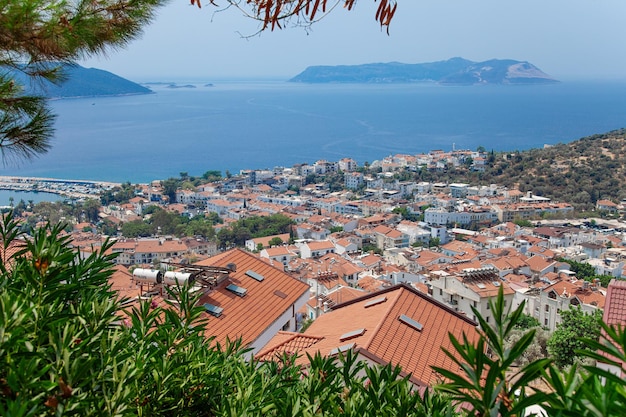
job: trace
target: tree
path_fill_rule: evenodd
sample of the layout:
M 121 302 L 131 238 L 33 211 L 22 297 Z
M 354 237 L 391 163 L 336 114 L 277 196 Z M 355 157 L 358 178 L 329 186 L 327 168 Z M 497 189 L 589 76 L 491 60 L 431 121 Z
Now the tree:
M 595 310 L 593 314 L 586 314 L 579 306 L 561 312 L 561 317 L 562 321 L 557 327 L 550 339 L 548 341 L 548 351 L 554 358 L 557 366 L 564 367 L 573 364 L 576 359 L 581 356 L 576 351 L 584 349 L 587 345 L 583 338 L 591 339 L 597 341 L 600 335 L 602 316 L 601 310 Z
M 525 330 L 537 327 L 540 327 L 540 322 L 534 317 L 530 315 L 526 314 L 522 314 L 515 326 L 519 329 Z
M 202 178 L 206 180 L 211 182 L 218 181 L 222 179 L 222 176 L 221 171 L 217 170 L 210 170 L 205 172 L 202 176 Z
M 140 34 L 143 26 L 152 19 L 157 7 L 165 4 L 166 0 L 80 0 L 63 2 L 48 0 L 26 0 L 22 1 L 3 1 L 0 7 L 0 65 L 3 69 L 0 79 L 0 150 L 4 162 L 31 158 L 47 151 L 50 146 L 49 141 L 53 134 L 53 123 L 55 118 L 48 106 L 47 100 L 41 92 L 27 90 L 27 86 L 46 80 L 57 83 L 63 81 L 62 64 L 72 64 L 78 58 L 105 52 L 109 49 L 123 46 Z
M 181 183 L 181 181 L 175 178 L 169 178 L 169 179 L 161 181 L 161 185 L 163 188 L 163 194 L 167 196 L 170 203 L 176 203 L 176 192 Z
M 274 246 L 278 246 L 283 244 L 284 243 L 280 237 L 275 237 L 271 239 L 270 239 L 268 243 L 270 247 Z
M 81 208 L 89 222 L 96 223 L 99 221 L 99 210 L 101 207 L 101 203 L 97 199 L 89 198 L 82 204 Z
M 262 23 L 261 31 L 268 29 L 273 30 L 285 27 L 292 22 L 300 26 L 309 26 L 334 9 L 337 5 L 342 4 L 347 10 L 351 10 L 356 4 L 356 0 L 302 0 L 298 1 L 288 0 L 276 0 L 272 1 L 260 0 L 250 0 L 243 2 L 236 0 L 227 0 L 228 4 L 241 10 L 248 16 L 258 20 Z M 397 7 L 396 0 L 380 0 L 375 17 L 380 25 L 388 29 Z M 200 0 L 190 0 L 191 4 L 201 5 Z M 208 0 L 211 4 L 215 5 L 214 0 Z

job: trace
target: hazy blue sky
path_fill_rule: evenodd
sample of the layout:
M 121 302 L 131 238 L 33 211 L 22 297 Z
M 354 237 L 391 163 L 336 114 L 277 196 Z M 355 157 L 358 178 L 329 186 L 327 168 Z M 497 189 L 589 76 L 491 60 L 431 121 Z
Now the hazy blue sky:
M 146 29 L 142 37 L 121 50 L 111 52 L 105 57 L 82 61 L 83 65 L 105 69 L 136 81 L 183 79 L 203 81 L 220 78 L 292 77 L 310 65 L 331 65 L 397 61 L 407 63 L 433 62 L 457 56 L 476 61 L 498 58 L 505 58 L 531 62 L 558 79 L 626 79 L 626 0 L 400 0 L 388 36 L 373 19 L 377 5 L 373 0 L 360 0 L 351 12 L 339 7 L 308 31 L 298 28 L 269 32 L 249 38 L 241 36 L 256 33 L 257 24 L 234 9 L 216 13 L 217 9 L 206 4 L 200 9 L 190 5 L 188 0 L 172 0 Z

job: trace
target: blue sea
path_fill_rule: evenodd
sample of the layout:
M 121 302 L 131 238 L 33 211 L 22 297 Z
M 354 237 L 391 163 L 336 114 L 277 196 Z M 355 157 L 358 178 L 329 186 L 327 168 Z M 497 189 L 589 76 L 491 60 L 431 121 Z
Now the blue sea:
M 22 200 L 27 204 L 31 202 L 38 203 L 46 201 L 50 202 L 57 201 L 64 201 L 65 197 L 57 194 L 42 192 L 21 191 L 7 190 L 0 190 L 0 206 L 8 206 L 12 204 L 15 206 Z
M 504 86 L 444 86 L 427 84 L 353 85 L 334 84 L 312 85 L 274 81 L 270 82 L 234 81 L 208 85 L 197 83 L 195 88 L 170 89 L 163 85 L 150 85 L 155 94 L 102 98 L 65 99 L 51 102 L 58 116 L 52 149 L 46 154 L 32 161 L 1 167 L 0 175 L 10 175 L 141 183 L 176 176 L 183 172 L 198 176 L 209 170 L 236 173 L 241 169 L 274 167 L 351 157 L 361 164 L 399 153 L 416 154 L 432 150 L 475 149 L 480 146 L 498 151 L 521 150 L 575 140 L 588 135 L 626 127 L 626 83 L 606 82 L 566 82 L 550 85 Z

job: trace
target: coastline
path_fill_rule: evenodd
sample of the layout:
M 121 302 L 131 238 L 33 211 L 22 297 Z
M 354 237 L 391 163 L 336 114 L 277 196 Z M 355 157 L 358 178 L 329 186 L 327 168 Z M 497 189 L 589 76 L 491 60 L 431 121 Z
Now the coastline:
M 31 177 L 7 176 L 0 176 L 0 190 L 24 192 L 42 192 L 60 195 L 72 199 L 94 198 L 102 192 L 121 185 L 120 183 L 103 181 L 62 179 Z

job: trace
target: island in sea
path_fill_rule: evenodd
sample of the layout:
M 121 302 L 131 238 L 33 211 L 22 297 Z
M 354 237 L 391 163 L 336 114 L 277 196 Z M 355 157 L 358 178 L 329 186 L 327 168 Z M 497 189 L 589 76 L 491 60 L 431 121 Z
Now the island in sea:
M 559 82 L 531 63 L 507 59 L 496 59 L 480 62 L 475 62 L 458 57 L 447 60 L 428 63 L 409 64 L 396 62 L 355 65 L 323 66 L 311 66 L 288 81 L 294 82 L 311 83 L 403 83 L 430 82 L 447 85 L 513 84 L 546 84 Z

